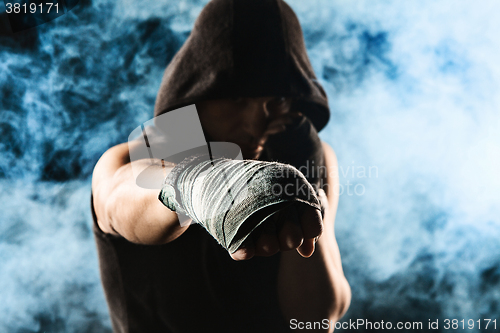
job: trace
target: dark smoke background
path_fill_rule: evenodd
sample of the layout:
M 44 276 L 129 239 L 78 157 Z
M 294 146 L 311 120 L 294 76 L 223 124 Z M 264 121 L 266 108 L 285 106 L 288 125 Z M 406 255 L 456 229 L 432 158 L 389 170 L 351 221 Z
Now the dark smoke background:
M 498 112 L 500 105 L 499 22 L 496 18 L 500 5 L 494 1 L 420 1 L 416 3 L 393 1 L 289 1 L 301 20 L 311 61 L 330 98 L 333 119 L 321 135 L 337 152 L 342 190 L 336 222 L 336 231 L 346 275 L 353 289 L 352 305 L 343 321 L 360 318 L 373 321 L 421 321 L 426 329 L 428 319 L 496 319 L 500 327 L 500 176 L 500 141 Z M 2 29 L 0 41 L 0 332 L 110 332 L 111 328 L 100 283 L 89 208 L 91 173 L 98 158 L 109 147 L 125 141 L 134 128 L 152 117 L 154 101 L 163 70 L 189 34 L 192 24 L 206 1 L 141 1 L 81 0 L 72 11 L 42 26 L 13 35 Z

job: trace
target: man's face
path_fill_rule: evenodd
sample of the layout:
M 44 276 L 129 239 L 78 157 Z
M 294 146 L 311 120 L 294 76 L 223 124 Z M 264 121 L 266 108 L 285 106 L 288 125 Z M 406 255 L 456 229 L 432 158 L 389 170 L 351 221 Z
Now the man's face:
M 202 102 L 197 104 L 197 108 L 201 123 L 206 136 L 209 141 L 231 142 L 240 145 L 244 159 L 258 159 L 269 136 L 285 130 L 285 125 L 291 122 L 291 114 L 290 109 L 291 101 L 289 98 L 277 97 L 260 97 L 256 98 L 222 99 Z

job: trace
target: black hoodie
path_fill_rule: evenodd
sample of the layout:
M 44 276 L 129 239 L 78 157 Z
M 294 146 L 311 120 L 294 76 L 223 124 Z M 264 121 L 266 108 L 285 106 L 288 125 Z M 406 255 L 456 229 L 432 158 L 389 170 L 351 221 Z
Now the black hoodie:
M 238 97 L 286 96 L 294 99 L 293 109 L 301 112 L 309 118 L 319 132 L 327 123 L 330 115 L 326 95 L 316 78 L 306 52 L 302 31 L 296 15 L 284 1 L 278 0 L 212 0 L 203 10 L 197 20 L 190 36 L 168 66 L 165 71 L 155 104 L 155 116 L 180 107 L 205 100 Z
M 234 261 L 224 249 L 199 225 L 191 225 L 181 237 L 167 244 L 155 246 L 134 244 L 123 238 L 105 234 L 99 229 L 92 206 L 95 239 L 97 244 L 102 281 L 108 304 L 114 332 L 189 332 L 287 332 L 291 329 L 281 314 L 277 291 L 277 278 L 280 256 L 257 257 L 241 262 Z M 318 131 L 328 123 L 329 113 L 326 95 L 317 81 L 307 56 L 299 22 L 290 7 L 282 0 L 212 0 L 202 11 L 189 38 L 166 69 L 155 105 L 155 116 L 183 106 L 211 99 L 237 97 L 288 96 L 293 98 L 293 108 L 300 111 L 308 117 Z M 315 136 L 311 143 L 303 145 L 304 156 L 314 155 L 319 141 L 315 129 L 311 126 L 307 131 Z M 269 157 L 273 155 L 269 148 L 264 155 Z M 281 142 L 290 142 L 282 137 Z

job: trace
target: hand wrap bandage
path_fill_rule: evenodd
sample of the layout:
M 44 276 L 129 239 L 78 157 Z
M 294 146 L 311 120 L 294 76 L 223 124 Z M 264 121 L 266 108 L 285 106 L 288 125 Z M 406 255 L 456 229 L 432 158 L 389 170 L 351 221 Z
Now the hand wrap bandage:
M 313 188 L 299 170 L 290 165 L 274 162 L 266 162 L 250 160 L 235 160 L 220 158 L 212 160 L 205 155 L 187 158 L 176 166 L 165 179 L 159 198 L 162 203 L 172 210 L 191 217 L 193 221 L 199 223 L 226 249 L 231 253 L 235 252 L 248 237 L 254 229 L 279 210 L 295 203 L 308 205 L 320 210 L 320 203 Z

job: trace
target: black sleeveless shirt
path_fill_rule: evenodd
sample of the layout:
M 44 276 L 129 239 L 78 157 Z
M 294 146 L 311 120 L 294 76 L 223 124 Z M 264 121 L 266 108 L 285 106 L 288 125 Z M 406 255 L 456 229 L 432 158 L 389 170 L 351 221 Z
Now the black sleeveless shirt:
M 164 333 L 193 332 L 260 332 L 290 332 L 289 326 L 283 317 L 279 305 L 277 289 L 277 278 L 281 253 L 268 257 L 257 257 L 244 261 L 234 261 L 223 247 L 199 224 L 192 224 L 178 239 L 163 245 L 143 245 L 132 243 L 121 237 L 103 233 L 98 226 L 92 199 L 91 208 L 94 222 L 93 228 L 98 251 L 101 277 L 110 313 L 114 332 Z M 285 132 L 270 137 L 260 159 L 278 161 L 299 167 L 307 164 L 308 168 L 324 166 L 324 156 L 319 137 L 312 123 L 306 117 L 296 119 Z M 311 184 L 319 186 L 325 174 L 311 173 L 306 169 L 305 176 Z
M 178 239 L 163 245 L 141 245 L 132 243 L 123 238 L 103 233 L 97 225 L 96 217 L 91 199 L 94 233 L 98 251 L 101 277 L 109 309 L 114 332 L 138 332 L 143 333 L 164 332 L 289 332 L 288 327 L 280 311 L 277 292 L 277 277 L 280 254 L 269 257 L 256 257 L 246 261 L 235 261 L 229 255 L 204 228 L 197 224 L 192 224 Z

